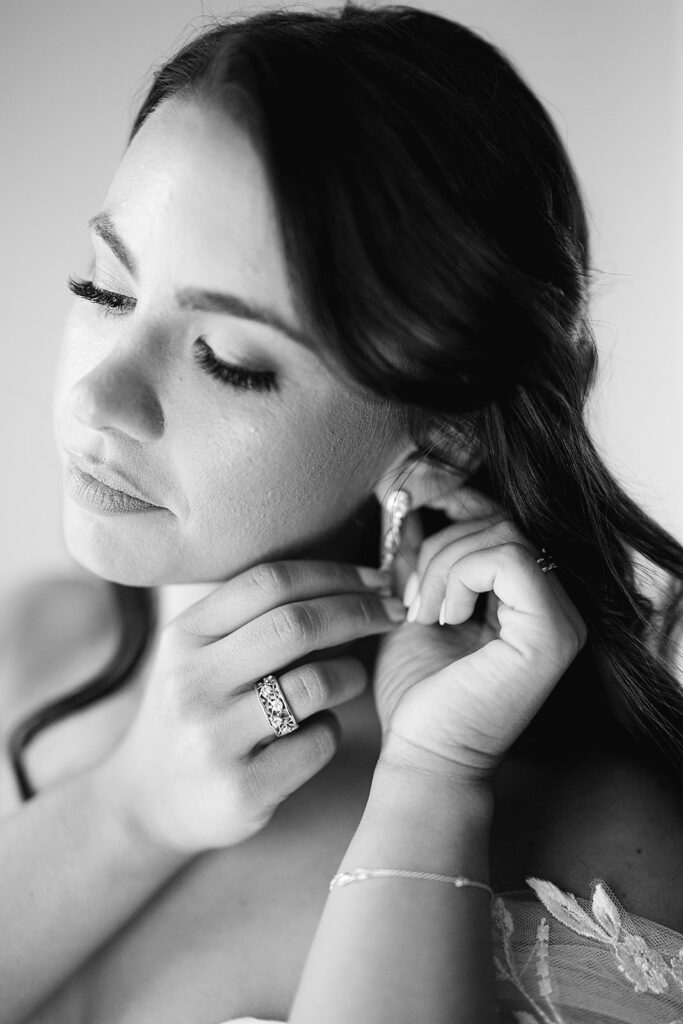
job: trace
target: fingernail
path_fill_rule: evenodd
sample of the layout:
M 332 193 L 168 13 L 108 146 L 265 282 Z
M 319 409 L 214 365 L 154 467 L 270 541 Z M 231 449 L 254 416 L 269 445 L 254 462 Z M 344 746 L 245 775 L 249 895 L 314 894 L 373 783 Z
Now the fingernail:
M 386 582 L 385 574 L 380 572 L 378 569 L 370 567 L 356 566 L 356 570 L 360 578 L 363 585 L 368 588 L 375 589 L 380 589 Z
M 419 612 L 420 607 L 421 603 L 421 596 L 422 595 L 418 594 L 411 603 L 406 616 L 406 621 L 411 622 L 415 621 Z
M 445 625 L 446 601 L 445 597 L 440 606 L 438 620 L 440 625 Z
M 395 622 L 404 621 L 406 614 L 406 610 L 401 601 L 398 598 L 392 597 L 381 600 L 386 613 L 390 620 Z
M 405 587 L 403 597 L 403 603 L 406 607 L 410 606 L 419 588 L 419 578 L 416 572 L 411 572 Z

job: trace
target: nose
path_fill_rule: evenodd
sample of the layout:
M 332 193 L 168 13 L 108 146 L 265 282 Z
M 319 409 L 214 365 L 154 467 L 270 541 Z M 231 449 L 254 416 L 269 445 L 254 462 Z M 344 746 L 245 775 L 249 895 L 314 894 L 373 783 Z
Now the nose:
M 106 357 L 75 384 L 69 396 L 70 410 L 79 421 L 96 430 L 116 429 L 140 441 L 157 441 L 164 433 L 164 413 L 152 380 L 145 373 L 143 367 L 119 351 Z

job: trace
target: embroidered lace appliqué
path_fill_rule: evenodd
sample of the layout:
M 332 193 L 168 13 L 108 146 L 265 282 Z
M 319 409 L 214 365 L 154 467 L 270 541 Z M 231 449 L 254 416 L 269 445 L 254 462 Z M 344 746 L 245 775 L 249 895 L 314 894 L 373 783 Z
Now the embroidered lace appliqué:
M 502 1020 L 523 1024 L 683 1024 L 683 935 L 655 923 L 626 913 L 601 880 L 593 883 L 592 900 L 580 900 L 547 881 L 531 878 L 526 881 L 540 902 L 523 893 L 494 897 L 492 909 L 495 966 Z

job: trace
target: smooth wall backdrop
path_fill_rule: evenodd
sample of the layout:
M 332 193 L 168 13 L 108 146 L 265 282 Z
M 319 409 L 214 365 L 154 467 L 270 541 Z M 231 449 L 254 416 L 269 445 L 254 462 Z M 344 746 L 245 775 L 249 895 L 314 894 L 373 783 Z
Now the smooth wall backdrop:
M 601 356 L 601 375 L 590 404 L 590 428 L 609 465 L 633 497 L 683 541 L 683 292 L 680 275 L 683 264 L 683 5 L 680 0 L 440 0 L 418 5 L 464 22 L 504 49 L 543 100 L 568 147 L 583 186 L 593 233 L 593 310 Z M 85 273 L 89 256 L 86 220 L 98 210 L 121 153 L 135 107 L 148 83 L 148 72 L 212 15 L 256 11 L 269 4 L 200 3 L 189 0 L 4 0 L 0 9 L 0 120 L 3 156 L 0 165 L 1 282 L 0 467 L 0 594 L 27 580 L 80 569 L 72 564 L 61 538 L 61 479 L 52 437 L 51 390 L 62 326 L 71 298 L 65 286 L 67 273 Z M 331 5 L 293 4 L 300 9 Z

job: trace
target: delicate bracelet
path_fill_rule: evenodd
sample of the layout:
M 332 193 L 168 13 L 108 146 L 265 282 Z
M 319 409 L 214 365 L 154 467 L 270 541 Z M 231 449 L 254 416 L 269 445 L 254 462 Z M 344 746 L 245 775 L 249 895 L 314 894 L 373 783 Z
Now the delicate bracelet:
M 492 888 L 484 883 L 471 880 L 463 876 L 446 876 L 438 874 L 398 869 L 379 868 L 375 869 L 357 868 L 350 871 L 343 871 L 336 874 L 330 882 L 329 887 L 330 892 L 333 888 L 344 886 L 357 881 L 361 881 L 374 877 L 402 877 L 423 879 L 451 883 L 455 888 L 468 887 L 473 887 L 485 890 L 493 897 L 494 893 Z

